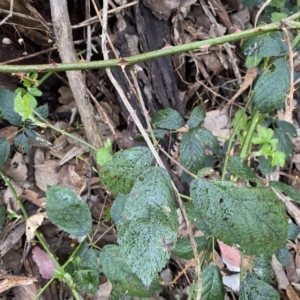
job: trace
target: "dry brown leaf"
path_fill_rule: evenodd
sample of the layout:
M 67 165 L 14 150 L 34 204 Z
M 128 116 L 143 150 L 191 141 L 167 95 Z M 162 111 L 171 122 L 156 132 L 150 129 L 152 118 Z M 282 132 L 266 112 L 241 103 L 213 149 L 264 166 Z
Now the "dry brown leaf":
M 58 176 L 59 162 L 54 160 L 48 160 L 50 161 L 45 161 L 44 164 L 37 165 L 33 166 L 35 167 L 35 178 L 37 186 L 43 191 L 45 192 L 48 186 L 58 185 Z
M 94 296 L 93 295 L 92 300 L 108 300 L 110 299 L 110 295 L 112 290 L 112 285 L 108 280 L 108 282 L 101 284 L 98 289 Z
M 18 286 L 29 285 L 35 283 L 33 282 L 37 282 L 37 279 L 23 276 L 17 276 L 5 274 L 0 274 L 0 293 L 1 293 L 11 288 Z
M 8 140 L 11 145 L 13 143 L 16 136 L 16 134 L 18 130 L 18 128 L 14 126 L 7 126 L 1 129 L 0 130 L 0 138 L 4 138 Z
M 206 117 L 203 123 L 203 127 L 212 132 L 214 136 L 221 137 L 225 137 L 221 139 L 218 139 L 221 144 L 223 144 L 225 140 L 224 138 L 228 138 L 230 135 L 230 130 L 226 127 L 229 121 L 227 116 L 221 113 L 222 112 L 218 110 L 214 110 L 206 113 Z
M 46 217 L 46 212 L 42 212 L 44 213 L 39 213 L 34 215 L 30 217 L 26 220 L 26 231 L 27 241 L 29 242 L 34 238 L 34 234 L 37 228 L 41 225 L 43 221 Z
M 28 200 L 38 206 L 44 208 L 45 206 L 46 198 L 44 197 L 40 197 L 39 194 L 31 190 L 27 189 L 25 190 L 24 190 L 21 196 L 22 199 L 24 199 Z
M 24 161 L 23 156 L 21 153 L 16 152 L 13 158 L 10 162 L 10 165 L 8 169 L 4 171 L 7 176 L 11 177 L 14 181 L 19 182 L 23 182 L 27 180 L 27 175 L 28 169 Z
M 63 86 L 59 88 L 58 91 L 59 92 L 61 96 L 58 99 L 59 102 L 64 105 L 70 104 L 73 100 L 74 102 L 74 98 L 71 90 L 70 87 L 66 86 Z

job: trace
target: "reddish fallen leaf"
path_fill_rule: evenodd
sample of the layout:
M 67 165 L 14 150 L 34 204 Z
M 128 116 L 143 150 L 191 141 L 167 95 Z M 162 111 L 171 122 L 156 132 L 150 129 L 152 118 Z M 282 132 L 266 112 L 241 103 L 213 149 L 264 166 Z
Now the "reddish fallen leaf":
M 229 246 L 220 241 L 218 241 L 218 244 L 220 248 L 221 254 L 221 256 L 228 269 L 232 271 L 239 272 L 240 270 L 241 257 L 240 252 L 237 248 Z M 248 266 L 248 260 L 245 258 L 243 262 L 244 268 Z
M 51 259 L 47 252 L 44 251 L 38 247 L 34 247 L 32 251 L 32 257 L 39 269 L 39 273 L 41 274 L 42 278 L 47 279 L 51 279 L 54 273 L 57 269 L 54 263 Z

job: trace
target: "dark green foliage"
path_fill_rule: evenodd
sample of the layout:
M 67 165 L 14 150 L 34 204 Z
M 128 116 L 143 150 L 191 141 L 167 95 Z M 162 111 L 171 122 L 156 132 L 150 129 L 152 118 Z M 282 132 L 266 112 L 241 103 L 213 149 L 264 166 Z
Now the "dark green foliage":
M 167 108 L 162 110 L 158 111 L 152 119 L 152 123 L 157 127 L 164 129 L 171 130 L 175 130 L 183 126 L 184 125 L 184 121 L 183 119 L 178 112 L 173 109 L 169 108 Z
M 146 147 L 134 147 L 134 148 L 118 152 L 113 156 L 111 160 L 106 163 L 102 168 L 100 172 L 100 177 L 102 185 L 110 190 L 112 194 L 122 193 L 125 194 L 129 193 L 136 179 L 146 168 L 151 166 L 153 162 L 153 157 L 151 151 Z
M 280 58 L 275 60 L 273 64 L 275 68 L 275 71 L 268 70 L 263 73 L 259 78 L 255 84 L 254 89 L 254 94 L 253 101 L 256 106 L 261 113 L 268 113 L 275 109 L 280 108 L 283 104 L 287 94 L 289 90 L 290 80 L 288 61 L 284 58 Z
M 97 258 L 94 250 L 89 248 L 86 242 L 80 246 L 81 248 L 78 254 L 75 259 L 71 263 L 67 265 L 66 271 L 71 274 L 73 279 L 76 286 L 79 291 L 84 291 L 93 296 L 97 290 L 99 286 L 99 268 Z
M 288 225 L 284 205 L 270 189 L 266 188 L 248 188 L 238 186 L 231 182 L 214 181 L 210 182 L 200 179 L 194 179 L 191 185 L 191 195 L 195 209 L 198 211 L 200 218 L 204 218 L 208 226 L 216 237 L 229 245 L 236 244 L 240 245 L 241 249 L 245 254 L 254 255 L 274 253 L 277 249 L 285 244 Z
M 244 280 L 242 282 L 240 292 L 240 300 L 267 300 L 265 299 L 272 300 L 280 300 L 279 294 L 278 293 L 273 287 L 262 281 L 257 279 L 252 275 L 248 274 Z
M 142 282 L 132 271 L 128 265 L 125 258 L 121 254 L 120 246 L 114 245 L 108 245 L 103 248 L 100 254 L 100 262 L 104 273 L 107 278 L 113 285 L 114 290 L 120 290 L 119 298 L 115 299 L 122 299 L 121 296 L 127 292 L 130 296 L 141 297 L 147 297 L 152 295 L 159 287 L 159 283 L 158 276 L 154 278 L 148 289 Z
M 83 236 L 87 234 L 91 230 L 92 226 L 92 221 L 91 214 L 89 208 L 86 203 L 82 201 L 78 195 L 75 192 L 68 188 L 59 186 L 48 187 L 46 193 L 46 208 L 47 214 L 52 223 L 61 228 L 65 231 L 73 235 L 79 236 Z

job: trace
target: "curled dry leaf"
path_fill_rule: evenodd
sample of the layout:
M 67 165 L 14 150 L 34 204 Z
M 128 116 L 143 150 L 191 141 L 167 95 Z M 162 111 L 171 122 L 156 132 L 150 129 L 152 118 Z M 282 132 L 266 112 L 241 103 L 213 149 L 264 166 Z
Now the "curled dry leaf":
M 34 237 L 36 229 L 41 225 L 44 219 L 45 217 L 46 219 L 46 212 L 42 212 L 44 213 L 39 213 L 34 215 L 30 217 L 26 220 L 26 233 L 27 241 L 30 242 Z
M 48 253 L 44 251 L 38 247 L 34 247 L 32 251 L 32 257 L 39 269 L 39 273 L 41 274 L 42 278 L 47 279 L 51 279 L 53 275 L 56 270 L 56 267 L 54 263 L 51 259 Z

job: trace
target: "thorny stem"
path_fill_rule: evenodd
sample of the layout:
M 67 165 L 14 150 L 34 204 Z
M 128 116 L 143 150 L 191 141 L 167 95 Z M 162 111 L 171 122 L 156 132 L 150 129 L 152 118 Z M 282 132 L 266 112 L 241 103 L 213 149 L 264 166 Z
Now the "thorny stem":
M 52 64 L 30 65 L 0 65 L 0 73 L 18 73 L 22 72 L 26 73 L 37 72 L 57 72 L 75 70 L 99 69 L 117 67 L 123 62 L 129 66 L 145 61 L 174 54 L 196 50 L 206 49 L 211 46 L 220 45 L 242 39 L 267 33 L 273 31 L 281 31 L 280 22 L 275 22 L 270 24 L 256 28 L 238 32 L 228 35 L 201 41 L 199 41 L 187 44 L 170 47 L 165 47 L 159 50 L 149 52 L 125 58 L 121 60 L 117 59 L 88 62 L 81 62 L 62 64 Z M 286 19 L 291 27 L 296 25 L 293 20 L 300 18 L 300 11 Z

